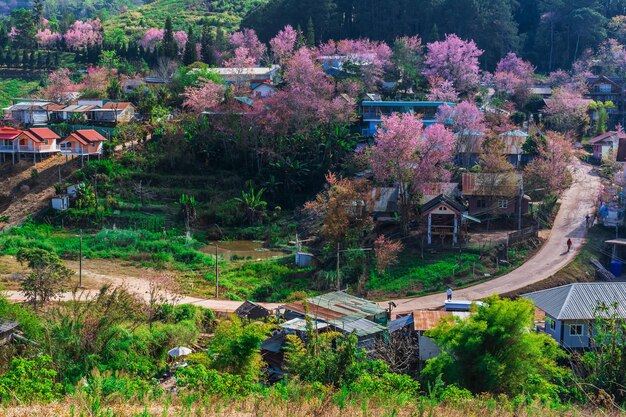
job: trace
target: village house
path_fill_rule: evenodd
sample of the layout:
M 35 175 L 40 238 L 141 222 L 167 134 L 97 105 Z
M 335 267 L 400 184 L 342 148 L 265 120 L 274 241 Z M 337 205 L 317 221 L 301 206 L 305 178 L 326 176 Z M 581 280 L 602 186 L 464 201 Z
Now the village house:
M 21 130 L 8 127 L 0 127 L 0 161 L 5 162 L 8 154 L 11 154 L 12 163 L 27 158 L 32 158 L 36 164 L 38 154 L 40 161 L 45 155 L 54 154 L 59 152 L 58 143 L 60 136 L 48 128 L 32 128 L 25 130 Z
M 427 244 L 432 245 L 435 238 L 439 239 L 441 246 L 445 244 L 446 240 L 451 241 L 452 245 L 456 245 L 466 237 L 468 221 L 480 222 L 479 220 L 469 215 L 464 204 L 457 198 L 443 194 L 440 194 L 421 206 L 422 228 L 422 233 L 425 233 Z
M 626 140 L 626 134 L 622 131 L 610 131 L 597 136 L 589 140 L 589 142 L 593 148 L 593 157 L 597 160 L 607 159 L 611 156 L 617 159 L 619 151 L 620 143 Z
M 95 130 L 88 129 L 86 130 L 77 130 L 64 139 L 59 144 L 59 148 L 62 154 L 67 155 L 87 156 L 88 155 L 101 155 L 103 148 L 103 144 L 107 139 Z
M 595 322 L 598 317 L 614 317 L 622 320 L 626 320 L 626 282 L 594 282 L 592 283 L 576 283 L 526 294 L 521 297 L 534 301 L 536 307 L 545 313 L 545 326 L 539 328 L 557 341 L 561 347 L 568 349 L 581 349 L 593 347 L 594 341 L 594 330 Z
M 48 113 L 47 106 L 52 103 L 48 101 L 41 101 L 34 100 L 30 101 L 26 101 L 18 102 L 2 110 L 4 111 L 5 118 L 18 122 L 25 126 L 36 125 L 44 125 L 48 123 Z
M 418 114 L 422 116 L 421 121 L 425 126 L 429 126 L 435 122 L 435 116 L 438 108 L 443 105 L 454 106 L 454 103 L 442 102 L 416 101 L 401 101 L 365 100 L 361 102 L 359 110 L 363 125 L 361 129 L 362 136 L 367 137 L 373 136 L 381 122 L 383 116 L 387 116 L 393 113 L 405 113 Z
M 439 355 L 441 351 L 438 345 L 430 337 L 426 336 L 427 332 L 434 329 L 442 320 L 455 317 L 454 318 L 464 319 L 470 316 L 470 312 L 461 312 L 420 310 L 412 312 L 413 320 L 413 329 L 417 334 L 419 351 L 419 358 L 421 361 L 425 361 Z
M 135 118 L 136 108 L 131 102 L 124 102 L 108 101 L 99 108 L 92 109 L 94 116 L 94 121 L 98 122 L 115 124 L 120 123 L 126 123 L 131 121 Z
M 469 215 L 479 217 L 484 216 L 489 217 L 510 216 L 519 214 L 520 203 L 521 205 L 521 211 L 522 215 L 528 214 L 529 202 L 530 198 L 525 195 L 520 197 L 522 179 L 521 175 L 512 171 L 501 173 L 463 173 L 462 178 L 462 194 L 468 203 L 468 209 Z
M 611 101 L 616 107 L 607 109 L 608 117 L 609 115 L 608 127 L 612 129 L 618 124 L 624 125 L 626 118 L 626 101 L 624 81 L 618 77 L 613 77 L 600 76 L 596 77 L 591 77 L 586 80 L 587 82 L 588 91 L 585 97 L 592 100 L 604 102 Z M 592 120 L 596 119 L 598 115 L 592 114 Z
M 523 147 L 529 136 L 526 132 L 518 129 L 514 129 L 500 134 L 498 135 L 501 140 L 504 147 L 504 154 L 506 157 L 507 161 L 517 168 L 530 162 L 530 155 L 523 151 Z
M 264 98 L 272 96 L 276 93 L 277 90 L 275 86 L 269 83 L 265 82 L 251 84 L 253 98 Z
M 269 67 L 244 67 L 222 68 L 211 68 L 211 71 L 216 73 L 222 77 L 228 84 L 242 84 L 247 83 L 251 85 L 259 83 L 265 83 L 273 85 L 277 83 L 280 70 L 280 66 L 276 65 Z
M 370 301 L 350 295 L 342 291 L 335 291 L 315 297 L 307 298 L 306 303 L 300 302 L 288 303 L 280 307 L 284 310 L 281 315 L 286 321 L 280 324 L 280 330 L 261 344 L 261 352 L 273 375 L 280 375 L 284 357 L 283 348 L 287 335 L 296 335 L 307 343 L 307 321 L 309 321 L 313 331 L 318 332 L 335 331 L 347 335 L 354 334 L 358 339 L 358 346 L 367 350 L 372 348 L 377 338 L 382 337 L 388 332 L 388 326 L 389 313 L 387 309 Z
M 99 107 L 92 104 L 73 104 L 65 106 L 53 104 L 48 106 L 49 116 L 49 121 L 73 123 L 88 123 L 94 120 L 93 110 Z
M 503 154 L 508 162 L 517 168 L 522 166 L 530 161 L 530 155 L 524 152 L 523 147 L 529 136 L 525 131 L 515 129 L 501 133 L 498 136 L 503 146 Z M 483 151 L 484 134 L 479 131 L 467 131 L 462 134 L 456 134 L 460 139 L 459 147 L 455 159 L 458 164 L 468 167 L 474 166 L 480 162 L 480 155 Z

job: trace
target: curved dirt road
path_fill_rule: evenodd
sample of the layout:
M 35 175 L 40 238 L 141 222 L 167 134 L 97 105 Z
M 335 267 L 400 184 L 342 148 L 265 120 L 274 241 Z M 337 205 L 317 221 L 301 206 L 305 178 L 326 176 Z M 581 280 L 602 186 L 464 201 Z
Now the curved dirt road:
M 574 183 L 564 194 L 561 200 L 561 206 L 548 239 L 537 253 L 525 263 L 515 270 L 501 277 L 467 288 L 454 291 L 454 298 L 459 299 L 476 300 L 484 298 L 495 293 L 500 294 L 511 292 L 548 278 L 572 261 L 578 253 L 586 235 L 585 216 L 593 212 L 601 186 L 599 177 L 593 172 L 591 166 L 578 163 L 573 168 Z M 83 273 L 93 280 L 95 286 L 90 286 L 91 290 L 86 290 L 82 296 L 89 296 L 98 285 L 108 282 L 114 285 L 125 285 L 130 291 L 148 299 L 150 283 L 141 272 L 123 271 L 115 274 L 109 273 L 103 274 L 85 269 Z M 397 306 L 394 310 L 395 314 L 422 309 L 433 309 L 443 306 L 446 296 L 442 293 L 423 297 L 392 300 Z M 177 298 L 178 303 L 191 303 L 220 312 L 230 313 L 240 306 L 242 302 L 225 300 L 205 299 L 186 296 Z M 12 301 L 23 301 L 23 295 L 17 291 L 8 291 L 7 295 Z M 569 237 L 573 242 L 573 251 L 566 253 L 566 242 Z M 260 303 L 268 308 L 273 309 L 279 304 Z M 65 294 L 62 299 L 71 300 L 72 294 Z M 380 301 L 380 305 L 387 307 L 389 301 Z M 70 263 L 70 267 L 77 270 L 77 266 Z
M 563 268 L 575 258 L 584 242 L 586 234 L 585 215 L 593 213 L 601 187 L 600 179 L 592 170 L 591 166 L 577 162 L 573 167 L 573 184 L 563 195 L 561 199 L 561 205 L 549 237 L 540 250 L 530 259 L 518 268 L 507 274 L 489 281 L 463 289 L 454 291 L 453 297 L 457 299 L 478 300 L 496 293 L 503 294 L 519 289 L 548 278 Z M 442 307 L 447 296 L 442 293 L 417 298 L 393 300 L 397 306 L 394 310 L 395 314 L 421 309 L 430 309 Z M 573 250 L 567 253 L 566 242 L 569 237 L 573 243 Z M 378 303 L 387 307 L 387 302 L 382 302 Z

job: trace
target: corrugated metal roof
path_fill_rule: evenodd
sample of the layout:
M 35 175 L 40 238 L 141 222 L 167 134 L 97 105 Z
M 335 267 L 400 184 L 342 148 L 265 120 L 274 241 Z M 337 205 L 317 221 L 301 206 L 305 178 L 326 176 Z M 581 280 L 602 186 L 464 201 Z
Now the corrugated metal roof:
M 514 172 L 504 173 L 462 173 L 462 195 L 469 196 L 475 195 L 480 196 L 484 195 L 495 196 L 511 196 L 516 194 L 517 190 L 517 185 L 522 177 L 521 175 Z
M 306 320 L 302 318 L 295 318 L 280 324 L 280 327 L 291 330 L 298 331 L 306 331 Z M 313 320 L 312 323 L 313 328 L 318 330 L 323 329 L 329 326 L 329 324 L 318 320 Z
M 587 320 L 594 319 L 598 314 L 597 307 L 602 304 L 611 307 L 615 302 L 617 306 L 615 313 L 619 318 L 626 318 L 626 283 L 601 283 L 576 283 L 522 295 L 522 297 L 532 300 L 536 306 L 552 317 L 559 320 Z
M 401 317 L 389 322 L 388 327 L 390 333 L 392 333 L 410 325 L 414 324 L 414 318 L 412 314 L 408 314 L 408 315 Z
M 4 319 L 0 319 L 0 333 L 3 333 L 8 332 L 13 330 L 19 326 L 19 323 L 15 321 Z
M 354 333 L 358 338 L 371 335 L 383 332 L 387 330 L 384 326 L 378 324 L 364 318 L 350 321 L 334 320 L 330 324 L 337 329 L 344 333 L 349 334 Z
M 436 327 L 440 322 L 444 318 L 452 315 L 452 313 L 447 311 L 413 311 L 414 325 L 414 330 L 419 331 L 423 331 L 430 330 Z
M 353 296 L 342 291 L 335 291 L 315 297 L 309 298 L 308 302 L 311 308 L 313 305 L 327 308 L 347 316 L 360 316 L 364 317 L 366 316 L 382 314 L 386 312 L 386 309 L 373 302 Z

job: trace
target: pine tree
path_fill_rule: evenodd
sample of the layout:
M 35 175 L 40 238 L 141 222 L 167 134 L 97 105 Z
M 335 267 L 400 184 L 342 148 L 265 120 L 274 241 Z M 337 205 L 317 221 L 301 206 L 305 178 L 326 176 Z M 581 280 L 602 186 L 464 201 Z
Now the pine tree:
M 165 23 L 164 34 L 163 38 L 162 43 L 163 56 L 171 58 L 175 58 L 178 52 L 178 48 L 174 38 L 172 22 L 170 17 L 168 16 Z
M 29 58 L 29 61 L 28 66 L 30 70 L 34 70 L 34 69 L 36 65 L 36 55 L 34 51 L 31 51 Z
M 215 55 L 213 49 L 214 40 L 211 32 L 208 26 L 205 26 L 202 33 L 201 44 L 201 51 L 202 56 L 201 60 L 209 65 L 216 65 L 216 60 Z
M 44 4 L 44 0 L 32 0 L 32 6 L 33 20 L 34 26 L 39 26 L 43 20 Z
M 27 51 L 28 50 L 23 50 L 22 55 L 22 61 L 21 59 L 22 68 L 25 69 L 28 67 L 29 63 L 29 55 Z
M 312 47 L 315 46 L 315 34 L 314 23 L 312 17 L 309 17 L 309 19 L 307 25 L 306 39 L 308 46 Z
M 54 68 L 59 68 L 60 64 L 60 54 L 57 52 L 55 52 L 54 57 Z
M 195 35 L 194 37 L 193 29 L 190 25 L 187 33 L 188 37 L 185 47 L 183 57 L 183 65 L 190 65 L 197 61 L 198 57 L 197 58 Z
M 431 31 L 429 37 L 429 41 L 432 42 L 439 41 L 439 31 L 438 27 L 436 23 L 434 23 L 431 29 Z
M 36 66 L 38 69 L 42 69 L 44 65 L 43 54 L 40 52 L 38 52 L 37 55 L 37 61 Z
M 225 34 L 222 28 L 220 27 L 216 28 L 215 46 L 217 50 L 222 51 L 226 49 L 227 45 Z
M 302 30 L 299 24 L 296 29 L 297 35 L 296 44 L 295 49 L 298 50 L 306 46 L 307 46 L 307 41 L 303 31 Z

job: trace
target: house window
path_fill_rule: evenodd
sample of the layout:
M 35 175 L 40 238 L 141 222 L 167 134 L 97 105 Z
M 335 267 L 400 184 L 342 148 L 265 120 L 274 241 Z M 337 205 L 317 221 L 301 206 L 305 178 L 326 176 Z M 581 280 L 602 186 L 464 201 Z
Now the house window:
M 49 145 L 49 141 L 46 139 L 45 141 L 44 139 L 44 144 L 47 145 Z
M 480 199 L 476 201 L 476 204 L 477 208 L 486 208 L 487 206 L 487 204 L 485 199 Z
M 582 336 L 583 334 L 583 328 L 584 326 L 580 324 L 573 324 L 575 325 L 570 325 L 570 336 Z
M 602 93 L 611 93 L 611 85 L 607 84 L 600 84 L 599 87 L 599 92 Z
M 556 326 L 556 321 L 551 318 L 547 317 L 545 320 L 547 328 L 548 326 L 550 330 L 555 330 Z
M 508 207 L 508 200 L 498 200 L 498 208 L 501 209 L 507 209 Z

